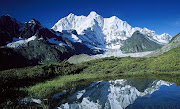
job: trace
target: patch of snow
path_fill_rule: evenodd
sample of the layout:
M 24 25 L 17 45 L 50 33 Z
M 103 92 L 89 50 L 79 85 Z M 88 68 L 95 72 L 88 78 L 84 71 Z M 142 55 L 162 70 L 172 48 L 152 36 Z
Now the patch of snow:
M 82 96 L 85 92 L 85 90 L 80 91 L 77 95 L 77 99 L 81 98 Z
M 118 57 L 128 57 L 126 56 L 135 57 L 142 57 L 147 55 L 151 53 L 152 53 L 152 51 L 144 52 L 130 53 L 122 53 L 122 51 L 118 49 L 110 49 L 112 50 L 107 50 L 105 53 L 101 54 L 94 55 L 98 58 L 111 57 L 111 56 Z
M 81 44 L 82 40 L 77 37 L 77 35 L 71 34 L 63 34 L 63 37 L 65 37 L 72 41 L 73 42 L 80 42 Z
M 40 103 L 43 102 L 39 99 L 29 98 L 25 98 L 19 101 L 19 105 L 27 104 L 32 103 L 42 104 Z
M 172 38 L 172 36 L 166 33 L 159 35 L 156 34 L 155 31 L 147 29 L 148 28 L 144 28 L 142 29 L 138 27 L 136 27 L 135 26 L 134 31 L 138 31 L 137 30 L 141 32 L 142 34 L 147 35 L 149 39 L 157 43 L 162 44 L 167 44 Z
M 39 40 L 43 40 L 42 36 L 41 38 L 37 39 Z
M 63 43 L 65 42 L 59 41 L 55 38 L 50 38 L 52 39 L 47 38 L 47 39 L 50 43 L 55 44 L 61 46 L 67 46 L 67 44 Z
M 19 38 L 20 39 L 16 38 L 13 38 L 13 42 L 7 44 L 6 46 L 10 48 L 14 48 L 25 45 L 26 44 L 31 41 L 36 39 L 36 36 L 33 36 L 27 39 L 23 39 Z

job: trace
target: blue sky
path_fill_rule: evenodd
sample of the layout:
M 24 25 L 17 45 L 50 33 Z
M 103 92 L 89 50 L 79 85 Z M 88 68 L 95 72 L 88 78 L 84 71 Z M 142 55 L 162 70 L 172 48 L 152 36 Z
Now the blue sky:
M 95 11 L 103 17 L 107 17 L 116 16 L 123 20 L 128 22 L 131 26 L 144 28 L 145 27 L 149 29 L 154 30 L 159 34 L 166 33 L 164 32 L 168 33 L 173 36 L 180 32 L 180 0 L 0 0 L 0 15 L 8 14 L 17 19 L 23 22 L 28 21 L 33 18 L 34 18 L 40 21 L 43 26 L 50 28 L 60 19 L 66 16 L 70 13 L 73 13 L 77 15 L 88 15 L 91 11 Z

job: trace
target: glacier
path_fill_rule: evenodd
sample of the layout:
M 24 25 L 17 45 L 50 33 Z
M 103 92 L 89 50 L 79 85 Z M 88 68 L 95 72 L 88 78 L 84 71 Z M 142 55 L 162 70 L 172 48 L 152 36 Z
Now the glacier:
M 132 36 L 132 35 L 135 31 L 139 31 L 143 34 L 148 36 L 149 39 L 155 42 L 163 45 L 168 43 L 171 40 L 172 36 L 166 33 L 159 35 L 155 33 L 155 31 L 145 28 L 133 27 L 127 23 L 128 22 L 122 20 L 115 16 L 113 16 L 109 18 L 104 18 L 98 14 L 94 11 L 93 11 L 87 16 L 83 16 L 85 15 L 78 16 L 71 13 L 68 16 L 61 19 L 50 29 L 54 29 L 52 30 L 57 31 L 61 32 L 64 30 L 76 30 L 77 32 L 76 39 L 77 39 L 82 42 L 80 43 L 84 43 L 89 47 L 99 48 L 106 49 L 119 49 L 122 45 L 124 40 L 125 40 Z M 70 36 L 69 39 L 74 39 L 75 36 Z
M 31 41 L 36 39 L 36 36 L 33 36 L 27 39 L 17 38 L 13 38 L 13 42 L 7 44 L 6 46 L 10 48 L 16 48 L 20 46 L 22 46 L 26 44 Z

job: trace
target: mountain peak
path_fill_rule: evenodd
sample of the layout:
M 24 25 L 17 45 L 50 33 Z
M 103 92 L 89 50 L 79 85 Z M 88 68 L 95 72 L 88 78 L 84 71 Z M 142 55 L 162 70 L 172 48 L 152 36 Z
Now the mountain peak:
M 132 34 L 143 34 L 138 30 L 137 30 Z
M 8 15 L 2 15 L 0 18 L 6 20 L 4 19 L 9 20 L 14 20 L 15 22 L 15 19 L 11 17 L 11 16 L 7 14 Z
M 95 11 L 91 11 L 89 15 L 87 16 L 99 16 Z
M 160 35 L 170 36 L 168 33 L 164 33 Z
M 115 19 L 118 17 L 115 16 L 111 16 L 113 17 L 109 17 Z
M 118 20 L 123 21 L 116 16 L 113 16 L 109 18 L 111 21 Z
M 33 19 L 30 20 L 29 23 L 41 23 L 39 21 L 33 18 Z
M 30 24 L 37 25 L 41 26 L 40 22 L 38 20 L 34 19 L 30 20 L 28 23 Z
M 2 17 L 12 17 L 8 14 L 4 15 L 0 16 Z
M 67 16 L 69 18 L 75 16 L 75 14 L 71 13 Z
M 146 35 L 151 39 L 156 42 L 166 44 L 164 43 L 168 43 L 171 36 L 168 38 L 163 38 L 167 36 L 165 35 L 161 36 L 155 33 L 155 31 L 147 29 L 148 28 L 140 28 L 136 27 L 134 28 L 125 21 L 122 20 L 115 16 L 113 16 L 109 18 L 104 18 L 100 15 L 95 12 L 96 11 L 91 11 L 89 15 L 87 16 L 77 16 L 71 13 L 66 17 L 61 20 L 60 20 L 51 28 L 55 31 L 59 31 L 66 30 L 75 29 L 80 36 L 79 36 L 84 42 L 88 42 L 87 46 L 88 45 L 91 45 L 96 47 L 103 48 L 119 49 L 123 42 L 122 40 L 125 40 L 132 36 L 133 33 L 137 30 L 144 35 Z M 81 35 L 86 35 L 86 37 L 81 37 Z

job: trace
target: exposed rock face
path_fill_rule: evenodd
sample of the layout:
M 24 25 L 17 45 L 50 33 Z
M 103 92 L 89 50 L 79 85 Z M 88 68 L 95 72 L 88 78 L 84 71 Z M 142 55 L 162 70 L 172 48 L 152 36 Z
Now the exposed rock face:
M 148 36 L 145 35 L 138 31 L 134 32 L 132 36 L 126 40 L 125 41 L 123 45 L 120 49 L 124 52 L 126 53 L 141 52 L 149 51 L 153 51 L 162 47 L 164 45 L 162 45 L 150 40 L 148 37 Z
M 10 17 L 9 15 L 4 15 L 6 16 L 1 16 L 0 19 L 0 46 L 6 45 L 8 42 L 12 42 L 14 37 L 18 38 L 20 33 L 20 30 L 23 25 L 23 24 L 15 19 Z
M 0 19 L 0 39 L 1 51 L 5 50 L 6 51 L 0 53 L 2 55 L 6 57 L 7 58 L 9 56 L 13 57 L 13 54 L 19 54 L 18 56 L 23 58 L 19 60 L 21 60 L 25 59 L 30 61 L 26 61 L 24 62 L 28 62 L 22 66 L 20 63 L 19 66 L 14 65 L 14 67 L 16 67 L 25 66 L 30 64 L 29 62 L 31 61 L 31 65 L 44 64 L 44 63 L 57 62 L 66 59 L 75 54 L 79 54 L 83 53 L 88 54 L 94 54 L 102 52 L 101 50 L 94 50 L 81 43 L 78 41 L 72 41 L 67 38 L 72 36 L 77 37 L 77 33 L 76 30 L 72 30 L 60 32 L 56 32 L 47 28 L 43 27 L 40 23 L 40 22 L 34 19 L 30 20 L 30 21 L 25 23 L 25 24 L 21 23 L 14 19 L 9 16 L 2 16 Z M 16 61 L 13 58 L 10 62 L 10 60 L 6 60 L 2 59 L 1 64 L 6 63 L 7 67 L 9 68 L 13 68 L 13 62 L 14 64 L 18 64 L 18 61 L 14 62 L 12 61 Z M 11 55 L 9 55 L 5 56 L 4 54 L 8 54 L 10 52 Z M 9 64 L 7 63 L 12 64 L 12 65 L 7 65 Z M 4 69 L 3 66 L 2 69 Z
M 127 52 L 138 52 L 152 50 L 159 48 L 160 45 L 168 42 L 171 38 L 171 36 L 167 34 L 158 35 L 153 31 L 149 30 L 146 28 L 143 29 L 135 27 L 135 28 L 131 27 L 127 22 L 123 21 L 118 18 L 114 16 L 110 18 L 104 18 L 95 12 L 91 12 L 88 16 L 78 16 L 71 14 L 64 18 L 60 20 L 55 24 L 51 30 L 42 26 L 39 21 L 33 19 L 26 23 L 22 23 L 13 18 L 9 16 L 1 16 L 0 21 L 0 43 L 1 49 L 7 53 L 11 50 L 4 50 L 7 48 L 12 49 L 13 53 L 11 54 L 17 54 L 30 61 L 25 61 L 27 62 L 32 61 L 31 65 L 42 64 L 52 62 L 57 62 L 61 60 L 66 59 L 73 55 L 84 54 L 91 54 L 89 55 L 101 53 L 108 49 L 119 49 L 122 45 L 126 46 L 124 50 Z M 143 34 L 141 36 L 132 34 L 137 30 Z M 133 43 L 139 41 L 139 44 L 135 46 Z M 3 64 L 5 60 L 0 62 Z M 5 62 L 10 64 L 12 62 L 8 61 L 10 62 Z M 132 45 L 128 48 L 127 45 Z
M 20 37 L 23 38 L 29 38 L 36 34 L 42 27 L 39 21 L 38 21 L 34 19 L 33 19 L 28 22 L 26 22 L 24 27 L 22 31 L 21 32 Z

